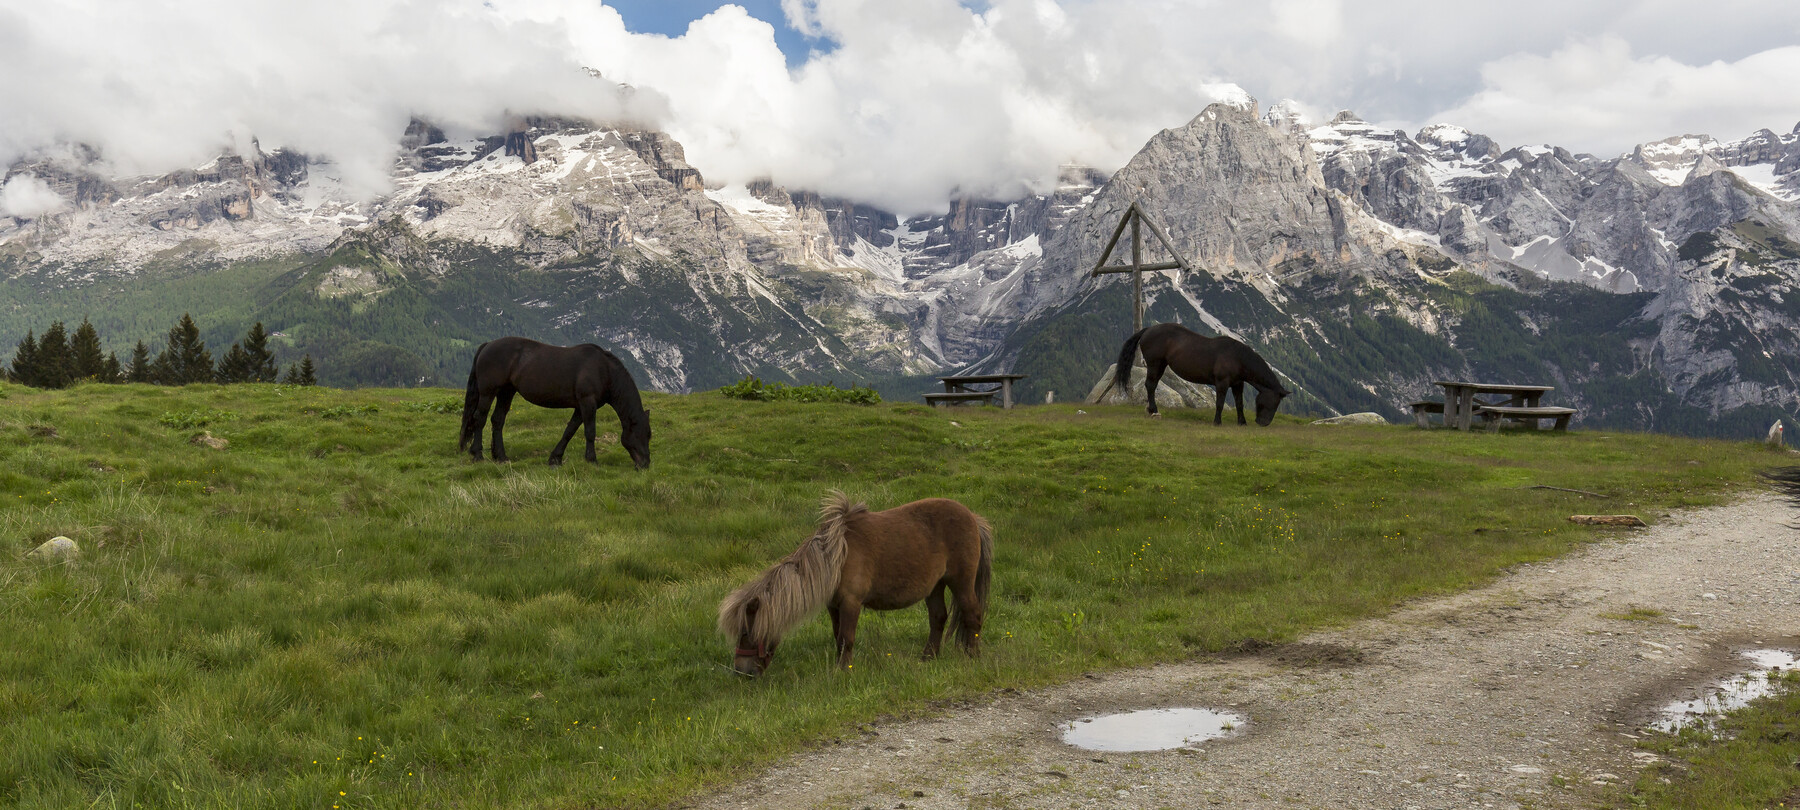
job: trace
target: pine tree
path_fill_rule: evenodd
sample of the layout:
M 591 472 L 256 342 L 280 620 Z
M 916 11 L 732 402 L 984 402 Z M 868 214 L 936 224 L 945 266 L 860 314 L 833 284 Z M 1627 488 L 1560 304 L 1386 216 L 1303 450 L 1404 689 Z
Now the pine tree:
M 316 385 L 316 379 L 314 365 L 309 354 L 304 355 L 300 366 L 298 384 L 305 386 L 311 386 Z
M 11 364 L 10 377 L 15 381 L 25 385 L 37 387 L 37 341 L 33 333 L 29 331 L 17 347 Z
M 99 381 L 111 384 L 119 383 L 124 381 L 124 373 L 121 362 L 116 352 L 111 352 L 105 360 Z
M 73 363 L 63 322 L 55 321 L 38 341 L 36 362 L 38 382 L 37 387 L 51 389 L 67 388 L 73 378 Z
M 280 372 L 267 345 L 267 335 L 260 321 L 252 325 L 243 342 L 244 350 L 247 355 L 246 380 L 253 382 L 276 382 Z
M 153 381 L 153 369 L 146 345 L 143 341 L 139 340 L 134 348 L 130 366 L 125 376 L 125 381 L 133 383 L 148 383 Z
M 282 382 L 289 385 L 300 385 L 300 379 L 297 364 L 290 363 Z
M 216 381 L 222 384 L 230 384 L 246 382 L 250 379 L 249 356 L 240 343 L 234 342 L 226 353 L 219 359 L 216 372 Z
M 108 381 L 102 379 L 105 372 L 105 361 L 97 331 L 85 317 L 75 332 L 70 345 L 72 378 L 77 381 Z
M 181 385 L 213 381 L 215 373 L 211 357 L 199 335 L 199 330 L 189 314 L 184 314 L 179 323 L 169 331 L 167 344 L 154 363 L 154 375 L 158 383 L 169 385 Z

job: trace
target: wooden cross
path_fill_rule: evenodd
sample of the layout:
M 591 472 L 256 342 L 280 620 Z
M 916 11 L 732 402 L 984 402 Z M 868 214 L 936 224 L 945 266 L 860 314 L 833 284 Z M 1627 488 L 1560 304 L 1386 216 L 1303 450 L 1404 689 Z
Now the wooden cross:
M 1129 207 L 1113 232 L 1090 276 L 1114 273 L 1132 273 L 1134 302 L 1132 331 L 1142 330 L 1145 310 L 1142 283 L 1142 272 L 1176 269 L 1191 272 L 1190 268 L 1173 246 L 1163 229 L 1147 216 L 1135 200 Z M 1152 233 L 1174 259 L 1173 261 L 1144 264 L 1143 259 L 1143 242 L 1141 236 L 1141 225 L 1147 225 Z M 1132 228 L 1131 265 L 1109 265 L 1105 264 L 1128 224 Z

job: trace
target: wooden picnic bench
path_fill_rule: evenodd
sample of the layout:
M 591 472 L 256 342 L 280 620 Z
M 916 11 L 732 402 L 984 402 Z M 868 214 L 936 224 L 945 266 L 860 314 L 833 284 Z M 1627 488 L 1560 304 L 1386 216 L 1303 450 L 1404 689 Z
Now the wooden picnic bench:
M 1430 427 L 1430 414 L 1443 414 L 1443 426 L 1466 430 L 1471 429 L 1477 416 L 1481 418 L 1483 428 L 1496 429 L 1507 420 L 1523 423 L 1530 429 L 1536 429 L 1540 419 L 1555 419 L 1554 430 L 1565 430 L 1576 410 L 1569 408 L 1539 406 L 1543 394 L 1555 389 L 1550 386 L 1477 383 L 1462 381 L 1435 381 L 1446 392 L 1444 401 L 1421 400 L 1410 404 L 1417 425 L 1422 428 Z M 1477 397 L 1496 396 L 1501 398 L 1484 400 Z
M 956 375 L 937 378 L 945 387 L 944 393 L 925 393 L 924 397 L 927 403 L 935 407 L 971 402 L 991 403 L 996 395 L 1000 396 L 1002 409 L 1013 408 L 1012 387 L 1013 382 L 1028 377 L 1022 374 L 985 374 L 981 375 Z M 998 384 L 995 389 L 971 390 L 970 385 Z
M 1521 407 L 1498 405 L 1480 405 L 1475 413 L 1484 420 L 1484 425 L 1491 429 L 1497 429 L 1502 420 L 1509 419 L 1523 422 L 1527 428 L 1534 430 L 1538 428 L 1540 419 L 1551 418 L 1555 420 L 1552 430 L 1565 431 L 1572 417 L 1577 411 L 1571 408 L 1559 407 Z

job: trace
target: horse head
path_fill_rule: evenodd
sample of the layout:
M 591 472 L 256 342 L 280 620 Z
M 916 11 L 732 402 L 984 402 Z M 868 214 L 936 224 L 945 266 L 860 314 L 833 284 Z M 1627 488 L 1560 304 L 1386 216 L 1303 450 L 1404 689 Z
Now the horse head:
M 750 677 L 760 676 L 769 666 L 780 640 L 754 640 L 752 636 L 756 615 L 760 607 L 760 599 L 752 599 L 743 606 L 743 618 L 739 629 L 734 656 L 733 668 L 735 672 Z
M 648 410 L 644 410 L 622 430 L 621 444 L 628 453 L 637 469 L 646 469 L 650 464 L 649 446 L 651 438 L 651 430 Z
M 1273 420 L 1281 400 L 1293 392 L 1278 386 L 1266 388 L 1259 388 L 1255 400 L 1256 414 L 1255 423 L 1260 426 L 1268 426 Z

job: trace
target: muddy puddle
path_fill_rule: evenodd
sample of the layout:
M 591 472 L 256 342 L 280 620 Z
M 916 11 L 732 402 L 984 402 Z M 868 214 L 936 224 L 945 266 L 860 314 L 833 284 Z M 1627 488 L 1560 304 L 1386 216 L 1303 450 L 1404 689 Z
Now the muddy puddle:
M 1793 652 L 1773 649 L 1748 650 L 1740 654 L 1753 663 L 1748 670 L 1704 687 L 1700 696 L 1690 700 L 1672 702 L 1661 709 L 1650 727 L 1662 731 L 1672 733 L 1682 728 L 1704 724 L 1725 713 L 1742 707 L 1756 699 L 1773 693 L 1777 686 L 1772 680 L 1800 668 L 1800 661 Z
M 1062 740 L 1069 745 L 1090 750 L 1120 752 L 1165 750 L 1190 746 L 1240 733 L 1246 723 L 1245 717 L 1232 713 L 1192 708 L 1144 710 L 1075 720 L 1061 726 Z

